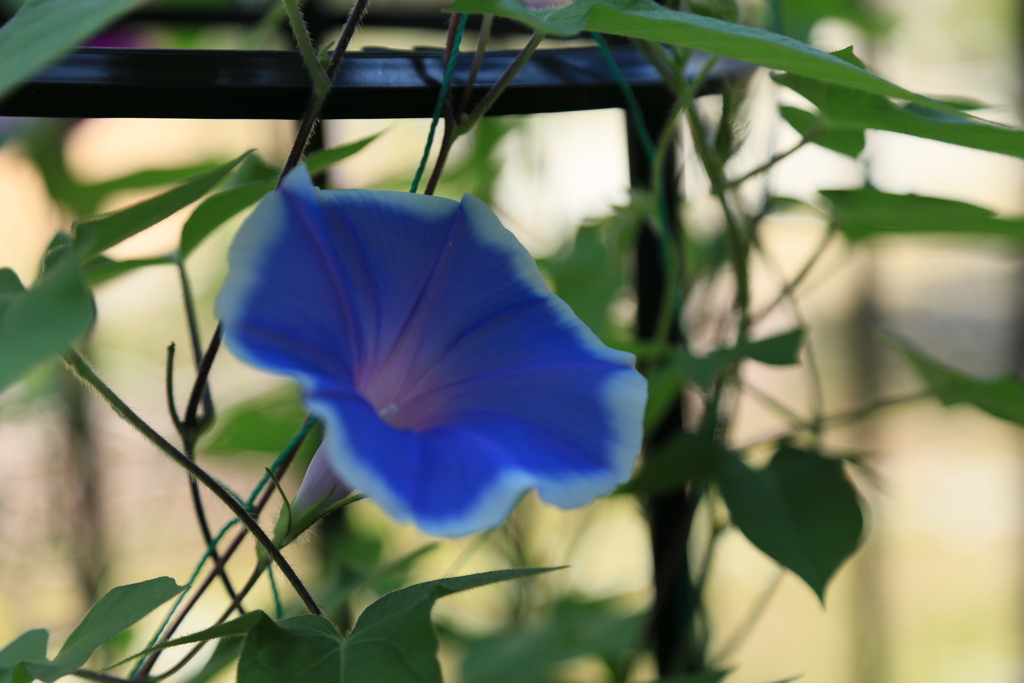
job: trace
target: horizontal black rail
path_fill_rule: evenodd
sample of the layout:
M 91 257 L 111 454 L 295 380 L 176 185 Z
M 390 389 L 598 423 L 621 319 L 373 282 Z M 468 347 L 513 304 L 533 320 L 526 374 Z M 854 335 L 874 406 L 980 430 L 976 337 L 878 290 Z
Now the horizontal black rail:
M 0 103 L 0 115 L 39 117 L 99 118 L 280 119 L 300 119 L 310 93 L 310 81 L 299 55 L 285 51 L 242 51 L 80 48 L 35 76 Z M 419 118 L 431 116 L 443 74 L 443 57 L 439 50 L 370 50 L 348 54 L 333 82 L 333 90 L 325 108 L 325 119 Z M 539 49 L 526 64 L 490 112 L 495 115 L 527 114 L 621 107 L 624 101 L 619 84 L 596 48 Z M 617 65 L 630 84 L 643 108 L 668 106 L 668 95 L 659 74 L 631 44 L 611 47 Z M 513 50 L 487 53 L 473 91 L 473 97 L 480 98 L 505 71 L 517 53 Z M 703 92 L 718 92 L 724 80 L 744 77 L 754 67 L 734 60 L 718 60 Z M 452 87 L 458 92 L 467 79 L 473 54 L 460 54 Z M 696 74 L 708 57 L 696 52 L 689 67 Z

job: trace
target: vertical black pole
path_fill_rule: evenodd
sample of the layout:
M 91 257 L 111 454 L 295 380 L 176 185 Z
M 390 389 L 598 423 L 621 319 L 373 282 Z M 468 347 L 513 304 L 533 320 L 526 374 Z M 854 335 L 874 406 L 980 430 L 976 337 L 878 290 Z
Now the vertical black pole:
M 698 599 L 691 575 L 691 564 L 687 545 L 696 499 L 692 492 L 684 490 L 649 498 L 647 509 L 651 533 L 656 595 L 650 622 L 649 642 L 656 655 L 661 675 L 700 671 L 703 667 L 703 650 L 696 626 L 699 610 Z M 638 306 L 637 335 L 639 339 L 649 339 L 654 336 L 663 297 L 671 295 L 678 282 L 666 282 L 661 251 L 664 247 L 653 225 L 644 225 L 636 242 L 636 269 L 635 278 Z M 628 128 L 631 181 L 634 187 L 651 187 L 651 165 L 635 132 L 638 122 L 630 119 Z M 651 454 L 664 442 L 683 429 L 683 405 L 678 400 L 664 421 L 646 435 L 645 453 Z M 655 138 L 666 125 L 671 125 L 669 118 L 671 100 L 667 91 L 664 100 L 656 104 L 645 103 L 642 122 Z M 675 154 L 669 154 L 661 184 L 666 190 L 670 226 L 674 225 L 678 202 Z M 678 325 L 673 325 L 671 335 L 674 342 L 682 342 Z

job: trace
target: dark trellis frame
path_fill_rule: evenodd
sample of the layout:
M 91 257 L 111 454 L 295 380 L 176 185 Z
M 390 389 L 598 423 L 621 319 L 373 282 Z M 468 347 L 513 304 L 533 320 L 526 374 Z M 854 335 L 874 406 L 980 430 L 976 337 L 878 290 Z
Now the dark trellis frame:
M 311 84 L 300 56 L 293 52 L 79 48 L 32 78 L 0 103 L 0 116 L 95 118 L 299 119 L 308 100 Z M 698 597 L 692 584 L 686 543 L 695 499 L 685 491 L 651 498 L 649 505 L 655 573 L 656 602 L 649 637 L 663 675 L 701 669 L 704 651 L 694 630 Z M 442 51 L 425 49 L 409 51 L 377 50 L 349 54 L 336 75 L 324 111 L 324 119 L 430 118 L 444 71 Z M 620 85 L 595 47 L 539 49 L 496 102 L 489 115 L 517 115 L 627 107 Z M 643 123 L 626 116 L 632 184 L 649 187 L 650 170 L 635 132 L 640 124 L 657 131 L 666 121 L 674 99 L 656 69 L 630 44 L 611 46 L 612 56 L 639 102 Z M 651 337 L 666 287 L 658 238 L 648 225 L 641 231 L 636 249 L 636 282 L 638 297 L 638 337 Z M 253 24 L 261 15 L 237 10 L 184 12 L 154 9 L 136 12 L 126 22 L 194 24 L 224 23 Z M 481 99 L 517 55 L 515 51 L 486 53 L 471 98 Z M 404 14 L 372 14 L 370 24 L 393 27 L 444 28 L 446 17 L 437 12 Z M 732 60 L 718 60 L 697 95 L 720 93 L 726 82 L 748 76 L 752 66 Z M 683 428 L 681 406 L 647 436 L 648 453 Z M 324 11 L 314 1 L 307 6 L 306 18 L 315 34 L 343 22 L 345 16 Z M 471 67 L 472 54 L 461 54 L 458 59 L 452 86 L 458 97 Z M 691 59 L 687 76 L 693 79 L 710 56 L 696 52 Z M 675 162 L 667 164 L 663 187 L 675 188 Z M 517 32 L 514 23 L 498 22 L 498 31 Z

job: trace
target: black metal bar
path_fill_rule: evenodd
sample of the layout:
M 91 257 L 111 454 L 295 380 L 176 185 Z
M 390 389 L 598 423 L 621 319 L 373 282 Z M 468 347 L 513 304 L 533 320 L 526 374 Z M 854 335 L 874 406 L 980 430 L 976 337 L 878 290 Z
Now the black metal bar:
M 662 676 L 699 672 L 703 665 L 703 649 L 695 623 L 699 609 L 699 598 L 690 576 L 691 563 L 688 541 L 697 494 L 686 489 L 652 496 L 647 500 L 647 512 L 650 525 L 655 584 L 655 597 L 648 634 Z M 670 296 L 679 283 L 666 281 L 662 251 L 669 247 L 658 238 L 656 225 L 644 225 L 639 234 L 636 245 L 636 283 L 638 306 L 637 337 L 648 340 L 654 336 L 664 297 Z M 644 106 L 642 123 L 630 119 L 629 140 L 631 180 L 634 186 L 649 188 L 652 180 L 650 164 L 634 131 L 638 123 L 647 127 L 655 138 L 669 122 L 672 96 L 663 88 L 661 104 Z M 684 405 L 676 399 L 665 419 L 646 435 L 645 450 L 649 458 L 661 445 L 683 431 Z M 678 179 L 674 153 L 669 156 L 661 182 L 666 191 L 670 224 L 674 225 L 678 200 L 677 187 Z M 682 343 L 679 327 L 674 324 L 669 335 L 674 343 Z M 673 452 L 660 457 L 678 457 Z M 679 243 L 670 248 L 680 249 Z
M 0 104 L 0 115 L 81 118 L 293 119 L 300 117 L 310 92 L 309 79 L 298 54 L 285 51 L 241 51 L 80 48 L 32 78 Z M 413 118 L 430 117 L 443 74 L 442 54 L 435 50 L 392 51 L 369 50 L 349 55 L 334 79 L 334 90 L 325 107 L 325 118 Z M 594 47 L 538 50 L 492 109 L 494 115 L 525 114 L 619 107 L 623 104 L 617 83 Z M 616 60 L 644 107 L 663 98 L 663 87 L 657 71 L 630 45 L 612 48 Z M 481 98 L 518 53 L 503 51 L 487 54 L 472 94 Z M 719 60 L 704 90 L 717 93 L 723 80 L 743 76 L 754 67 L 734 60 Z M 467 53 L 460 56 L 454 82 L 456 92 L 466 80 L 473 55 Z M 691 69 L 700 69 L 706 56 L 691 58 Z

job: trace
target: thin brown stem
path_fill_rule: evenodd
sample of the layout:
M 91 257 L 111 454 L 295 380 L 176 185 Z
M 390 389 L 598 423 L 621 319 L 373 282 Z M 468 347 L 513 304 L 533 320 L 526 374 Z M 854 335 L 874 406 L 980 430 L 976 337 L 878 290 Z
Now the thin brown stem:
M 807 144 L 812 142 L 819 137 L 824 131 L 824 127 L 813 129 L 798 143 L 788 150 L 775 155 L 770 159 L 761 165 L 739 177 L 733 180 L 729 180 L 724 183 L 723 189 L 730 189 L 740 185 L 753 177 L 768 171 L 776 164 L 799 150 Z
M 221 344 L 223 332 L 222 324 L 218 323 L 209 345 L 199 364 L 195 381 L 193 385 L 183 423 L 186 430 L 196 430 L 199 426 L 197 415 L 199 406 L 203 396 L 207 390 L 209 374 Z M 191 434 L 190 439 L 194 440 L 197 435 Z
M 223 571 L 226 564 L 237 550 L 245 536 L 245 530 L 232 541 L 219 560 L 215 560 L 215 565 L 211 570 L 169 627 L 165 631 L 158 642 L 162 643 L 170 639 L 218 573 Z M 290 466 L 302 445 L 302 440 L 297 440 L 286 453 L 276 469 L 275 476 L 279 477 L 283 476 Z M 269 501 L 275 490 L 273 486 L 267 486 L 253 507 L 253 516 L 258 517 Z M 241 602 L 252 586 L 248 586 L 237 592 L 233 597 L 231 610 L 237 609 L 241 610 Z M 162 651 L 158 651 L 150 655 L 150 659 L 140 671 L 140 680 L 144 680 L 155 663 L 156 659 Z
M 239 592 L 239 596 L 216 621 L 211 627 L 224 623 L 238 606 L 239 602 L 251 591 L 269 565 L 264 564 L 258 564 L 249 579 Z M 184 657 L 168 670 L 154 677 L 155 680 L 162 680 L 171 676 L 176 673 L 188 663 L 207 643 L 201 642 L 194 646 Z
M 322 97 L 314 88 L 302 118 L 292 148 L 278 180 L 278 186 L 290 171 L 297 166 L 304 154 L 319 117 L 323 105 L 330 93 L 330 88 Z M 329 64 L 325 72 L 329 84 L 333 82 L 333 78 L 340 65 L 357 28 L 365 18 L 369 5 L 369 0 L 357 0 L 350 12 Z
M 247 532 L 243 530 L 235 538 L 223 553 L 218 561 L 195 590 L 189 600 L 161 636 L 156 645 L 162 644 L 171 638 L 188 614 L 219 574 L 245 538 Z M 149 674 L 163 650 L 157 650 L 150 655 L 133 679 L 137 681 L 145 681 L 149 679 Z M 234 595 L 231 606 L 232 610 L 241 605 L 241 600 L 245 597 L 244 589 Z
M 201 369 L 203 354 L 200 332 L 191 288 L 183 262 L 178 259 L 177 264 L 181 286 L 194 362 L 198 373 Z M 212 421 L 214 413 L 213 405 L 208 383 L 204 383 L 202 395 L 203 411 L 203 416 L 202 420 L 204 423 Z
M 453 98 L 450 88 L 445 94 L 444 115 L 444 132 L 437 159 L 424 191 L 425 195 L 431 195 L 435 192 L 455 138 L 454 132 L 455 124 L 455 113 L 452 102 Z M 447 71 L 450 67 L 451 60 L 456 59 L 458 48 L 455 42 L 459 34 L 460 15 L 456 13 L 450 17 L 443 62 Z
M 830 229 L 819 243 L 812 254 L 803 265 L 799 273 L 791 280 L 785 284 L 775 299 L 760 311 L 752 316 L 752 324 L 760 321 L 784 301 L 792 297 L 796 289 L 806 278 L 817 263 L 836 234 L 835 230 Z
M 214 342 L 204 357 L 192 292 L 183 263 L 180 259 L 177 262 L 194 361 L 197 372 L 193 393 L 201 387 L 203 414 L 201 419 L 187 412 L 185 422 L 178 419 L 173 396 L 173 370 L 174 344 L 168 348 L 167 383 L 168 404 L 177 430 L 182 440 L 185 455 L 195 461 L 194 447 L 200 431 L 213 420 L 214 410 L 208 379 L 209 371 L 219 343 L 219 334 L 215 334 Z M 190 492 L 194 510 L 202 537 L 215 564 L 220 560 L 213 544 L 213 538 L 203 504 L 198 483 L 193 475 L 189 475 Z M 226 572 L 222 570 L 220 576 L 226 592 L 233 599 L 236 593 Z
M 537 32 L 532 35 L 528 43 L 516 57 L 512 63 L 481 101 L 464 120 L 459 122 L 455 132 L 456 138 L 468 131 L 486 114 L 536 50 L 543 38 L 543 34 Z
M 105 683 L 130 683 L 129 680 L 99 672 L 83 669 L 78 669 L 73 672 L 73 675 L 87 680 L 98 681 Z
M 70 349 L 61 355 L 71 369 L 84 381 L 95 389 L 121 417 L 137 428 L 144 436 L 217 496 L 253 535 L 291 584 L 305 605 L 313 614 L 322 615 L 321 611 L 312 597 L 289 563 L 241 502 L 237 499 L 209 474 L 197 464 L 176 448 L 125 404 L 98 376 L 76 350 Z
M 491 32 L 494 19 L 493 15 L 484 15 L 482 21 L 473 62 L 458 106 L 456 110 L 456 120 L 460 119 L 468 107 L 472 94 L 472 89 L 475 84 L 478 75 L 485 55 Z

